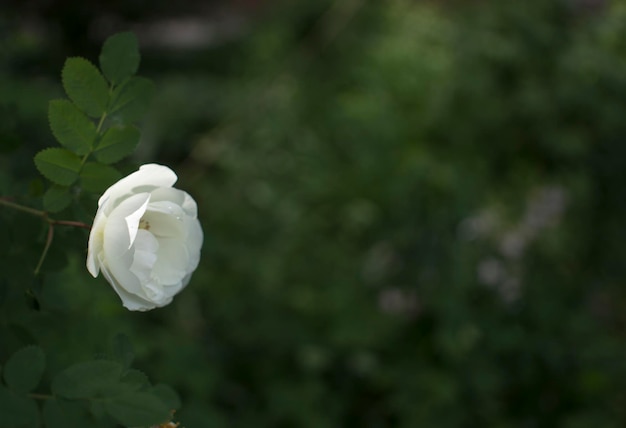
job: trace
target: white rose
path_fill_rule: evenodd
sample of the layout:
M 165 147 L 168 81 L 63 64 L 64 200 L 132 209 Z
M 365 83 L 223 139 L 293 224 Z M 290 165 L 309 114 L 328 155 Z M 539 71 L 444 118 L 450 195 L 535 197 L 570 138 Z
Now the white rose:
M 95 278 L 101 270 L 106 279 L 113 287 L 127 309 L 144 311 L 169 304 L 175 295 L 185 287 L 199 262 L 203 233 L 197 218 L 197 206 L 193 198 L 185 192 L 172 187 L 178 178 L 170 168 L 156 164 L 148 164 L 109 187 L 99 200 L 98 208 L 89 237 L 87 268 Z

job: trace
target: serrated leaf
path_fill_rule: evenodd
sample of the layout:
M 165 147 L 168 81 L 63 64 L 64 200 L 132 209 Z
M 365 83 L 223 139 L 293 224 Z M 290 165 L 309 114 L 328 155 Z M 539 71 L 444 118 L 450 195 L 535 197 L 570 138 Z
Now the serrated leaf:
M 130 32 L 122 32 L 114 35 L 108 38 L 103 45 L 99 59 L 101 68 L 107 79 L 113 84 L 117 84 L 136 73 L 140 62 L 140 55 L 136 36 Z
M 65 149 L 57 148 L 49 148 L 37 153 L 34 159 L 35 164 L 40 173 L 54 183 L 64 186 L 68 186 L 74 183 L 78 178 L 78 173 L 81 166 L 81 159 L 73 153 Z
M 115 336 L 113 343 L 113 348 L 114 354 L 116 359 L 124 365 L 124 367 L 130 367 L 134 358 L 134 351 L 133 346 L 128 336 L 122 333 L 120 333 Z
M 110 110 L 110 115 L 114 117 L 117 122 L 124 124 L 129 124 L 141 118 L 147 111 L 152 100 L 154 92 L 154 85 L 151 80 L 140 77 L 133 77 L 114 90 Z
M 151 391 L 165 403 L 170 410 L 176 410 L 180 408 L 181 404 L 180 398 L 178 394 L 174 389 L 169 386 L 165 384 L 158 384 L 153 387 Z
M 73 57 L 67 59 L 62 71 L 62 80 L 63 86 L 68 96 L 77 107 L 88 115 L 97 118 L 103 115 L 106 109 L 109 97 L 108 90 L 108 86 L 104 78 L 97 68 L 89 61 L 80 57 Z
M 31 399 L 14 393 L 2 386 L 0 386 L 0 421 L 2 422 L 2 426 L 23 426 L 31 423 L 37 420 L 38 416 L 38 411 L 36 403 Z
M 148 426 L 161 424 L 169 420 L 171 415 L 165 404 L 158 398 L 154 395 L 146 392 L 133 392 L 105 401 L 105 408 L 110 415 L 121 424 L 127 426 Z
M 120 179 L 122 178 L 121 173 L 114 168 L 110 166 L 94 162 L 89 162 L 84 165 L 80 175 L 82 187 L 86 190 L 99 193 L 105 190 Z
M 61 211 L 67 207 L 72 201 L 72 195 L 69 188 L 64 186 L 54 185 L 48 189 L 44 195 L 43 200 L 44 210 L 53 213 Z
M 97 360 L 77 364 L 68 368 L 57 375 L 52 382 L 52 392 L 56 395 L 70 399 L 95 398 L 106 397 L 119 394 L 120 390 L 119 385 L 121 376 L 123 369 L 122 365 L 116 362 L 104 360 Z
M 97 135 L 96 128 L 93 122 L 73 104 L 67 100 L 54 100 L 49 103 L 48 116 L 51 129 L 54 136 L 61 145 L 79 155 L 83 155 L 89 152 Z
M 115 163 L 133 153 L 139 142 L 140 136 L 140 131 L 133 126 L 110 127 L 103 136 L 94 153 L 97 160 L 103 163 L 108 164 Z
M 34 390 L 40 381 L 44 371 L 45 365 L 45 356 L 43 351 L 39 346 L 32 345 L 23 348 L 14 353 L 6 362 L 3 376 L 8 387 L 18 392 L 25 393 Z

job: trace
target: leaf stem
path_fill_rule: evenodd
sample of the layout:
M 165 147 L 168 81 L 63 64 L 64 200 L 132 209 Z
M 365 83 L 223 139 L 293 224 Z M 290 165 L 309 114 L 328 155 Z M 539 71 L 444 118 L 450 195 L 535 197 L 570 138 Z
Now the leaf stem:
M 107 116 L 107 112 L 104 112 L 101 117 L 99 121 L 96 129 L 96 133 L 99 136 L 101 130 L 105 120 Z M 85 154 L 81 160 L 80 171 L 89 157 L 93 152 L 94 148 L 92 147 L 89 151 L 89 152 Z
M 100 132 L 104 122 L 107 116 L 107 114 L 108 113 L 104 112 L 101 117 L 98 124 L 95 132 L 99 134 Z
M 52 395 L 46 394 L 33 393 L 29 393 L 28 396 L 35 399 L 46 400 L 50 399 L 54 399 L 57 398 Z
M 34 272 L 35 276 L 37 276 L 44 261 L 46 257 L 54 236 L 54 225 L 55 224 L 51 223 L 49 225 L 47 237 L 45 246 L 44 247 L 43 251 Z

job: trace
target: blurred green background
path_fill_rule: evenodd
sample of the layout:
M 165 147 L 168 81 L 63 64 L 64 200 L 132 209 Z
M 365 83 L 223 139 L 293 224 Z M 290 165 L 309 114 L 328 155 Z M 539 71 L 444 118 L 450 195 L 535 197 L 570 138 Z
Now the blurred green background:
M 20 331 L 4 335 L 5 344 L 30 334 L 45 346 L 63 349 L 51 367 L 61 367 L 104 350 L 117 331 L 130 335 L 138 354 L 137 367 L 180 391 L 184 406 L 176 416 L 186 428 L 393 427 L 626 427 L 626 32 L 626 3 L 617 0 L 435 1 L 300 0 L 296 1 L 101 1 L 5 0 L 0 7 L 0 142 L 0 189 L 4 195 L 27 195 L 38 204 L 43 186 L 31 161 L 34 152 L 54 143 L 45 118 L 48 100 L 61 96 L 60 71 L 67 56 L 82 55 L 95 62 L 103 39 L 117 31 L 132 29 L 141 41 L 141 74 L 154 79 L 158 95 L 142 125 L 143 140 L 125 172 L 150 161 L 169 165 L 179 174 L 178 186 L 196 197 L 205 234 L 202 261 L 188 288 L 167 307 L 147 313 L 127 313 L 104 279 L 92 280 L 84 267 L 87 232 L 63 229 L 55 239 L 37 314 L 20 319 Z M 16 259 L 2 259 L 2 274 L 28 278 L 39 256 L 16 253 Z M 36 219 L 25 219 L 16 233 L 21 240 L 44 240 Z

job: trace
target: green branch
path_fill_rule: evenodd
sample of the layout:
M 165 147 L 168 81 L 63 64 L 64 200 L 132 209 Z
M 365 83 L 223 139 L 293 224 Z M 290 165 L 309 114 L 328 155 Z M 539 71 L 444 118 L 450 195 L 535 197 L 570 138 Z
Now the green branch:
M 90 230 L 91 226 L 82 222 L 67 220 L 57 220 L 49 217 L 47 212 L 12 202 L 6 198 L 0 197 L 0 205 L 4 206 L 42 218 L 49 226 L 45 245 L 42 253 L 34 272 L 37 276 L 46 257 L 53 240 L 54 234 L 54 227 L 55 225 L 76 227 Z

